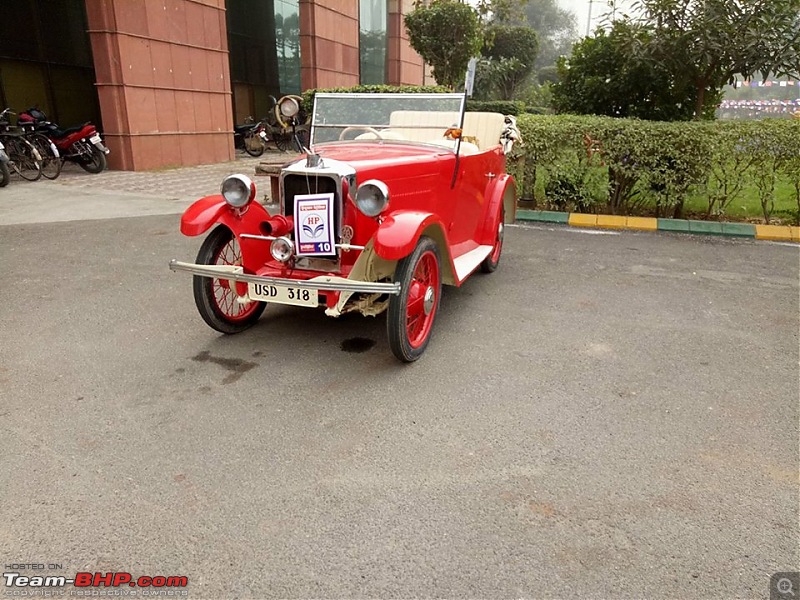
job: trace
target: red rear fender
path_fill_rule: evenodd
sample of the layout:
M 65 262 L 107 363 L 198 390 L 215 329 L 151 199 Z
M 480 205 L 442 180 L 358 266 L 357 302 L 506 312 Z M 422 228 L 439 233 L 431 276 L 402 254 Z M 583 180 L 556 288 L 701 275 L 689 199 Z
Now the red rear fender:
M 493 245 L 496 238 L 498 226 L 498 217 L 501 213 L 501 207 L 505 208 L 505 223 L 513 223 L 515 219 L 516 205 L 516 187 L 514 179 L 509 174 L 503 174 L 491 182 L 486 191 L 487 202 L 483 222 L 483 227 L 478 230 L 478 243 Z

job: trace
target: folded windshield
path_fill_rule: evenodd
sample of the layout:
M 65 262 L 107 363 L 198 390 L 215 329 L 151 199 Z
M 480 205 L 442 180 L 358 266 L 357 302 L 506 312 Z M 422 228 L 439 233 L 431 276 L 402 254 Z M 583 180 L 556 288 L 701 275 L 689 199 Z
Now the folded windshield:
M 311 132 L 311 145 L 340 141 L 353 141 L 378 140 L 426 143 L 436 143 L 441 140 L 448 129 L 458 127 L 464 98 L 463 94 L 350 94 L 316 93 Z

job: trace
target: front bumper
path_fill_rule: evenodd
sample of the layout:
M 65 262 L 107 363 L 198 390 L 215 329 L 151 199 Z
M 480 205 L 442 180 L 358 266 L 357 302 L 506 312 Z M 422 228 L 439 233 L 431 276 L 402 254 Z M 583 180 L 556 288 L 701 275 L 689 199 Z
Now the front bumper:
M 302 280 L 245 274 L 241 266 L 215 265 L 203 265 L 183 262 L 172 259 L 169 264 L 169 268 L 173 271 L 183 271 L 199 276 L 246 283 L 257 283 L 266 285 L 289 286 L 296 288 L 323 291 L 333 291 L 357 293 L 400 295 L 401 290 L 400 282 L 372 282 L 353 280 L 341 277 L 324 275 Z

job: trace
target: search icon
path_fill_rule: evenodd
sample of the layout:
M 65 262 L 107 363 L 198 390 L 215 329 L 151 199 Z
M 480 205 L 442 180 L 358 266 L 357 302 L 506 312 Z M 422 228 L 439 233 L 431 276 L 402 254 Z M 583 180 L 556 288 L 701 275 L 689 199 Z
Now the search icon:
M 777 580 L 777 589 L 780 594 L 784 595 L 795 596 L 793 589 L 793 585 L 791 579 L 784 577 Z

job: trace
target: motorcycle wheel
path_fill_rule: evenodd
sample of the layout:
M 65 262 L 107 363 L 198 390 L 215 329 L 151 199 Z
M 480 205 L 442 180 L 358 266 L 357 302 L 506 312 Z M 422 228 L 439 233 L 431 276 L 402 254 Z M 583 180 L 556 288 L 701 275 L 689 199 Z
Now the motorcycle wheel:
M 0 161 L 0 187 L 4 187 L 7 186 L 10 180 L 10 173 L 8 165 L 5 161 Z
M 263 140 L 256 134 L 246 134 L 243 139 L 244 143 L 244 149 L 250 156 L 257 157 L 261 156 L 265 151 Z
M 103 171 L 107 168 L 107 160 L 105 154 L 94 146 L 91 146 L 91 156 L 87 158 L 83 158 L 79 159 L 78 164 L 86 171 L 93 174 L 101 173 Z

